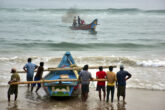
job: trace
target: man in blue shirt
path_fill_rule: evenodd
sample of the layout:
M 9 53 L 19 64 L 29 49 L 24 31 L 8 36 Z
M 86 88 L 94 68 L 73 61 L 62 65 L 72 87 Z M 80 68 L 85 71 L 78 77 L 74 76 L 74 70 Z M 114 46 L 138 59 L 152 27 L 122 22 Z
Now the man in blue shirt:
M 117 92 L 118 102 L 120 100 L 120 96 L 123 96 L 123 101 L 125 104 L 125 95 L 126 83 L 126 79 L 127 81 L 130 77 L 131 78 L 132 75 L 127 71 L 124 71 L 124 66 L 122 65 L 120 66 L 120 70 L 121 71 L 117 72 L 117 83 L 116 81 L 117 88 Z
M 28 62 L 23 68 L 26 73 L 27 71 L 27 78 L 26 76 L 28 82 L 29 81 L 33 81 L 34 72 L 35 68 L 36 70 L 38 66 L 30 62 L 33 60 L 30 58 L 28 58 Z M 28 89 L 30 85 L 31 84 L 28 84 Z

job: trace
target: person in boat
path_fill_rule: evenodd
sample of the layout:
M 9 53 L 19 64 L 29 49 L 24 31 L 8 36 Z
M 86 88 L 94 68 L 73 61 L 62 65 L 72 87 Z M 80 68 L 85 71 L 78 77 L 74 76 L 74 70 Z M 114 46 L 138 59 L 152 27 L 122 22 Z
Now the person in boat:
M 81 71 L 79 76 L 79 80 L 81 80 L 81 98 L 83 102 L 87 100 L 88 97 L 89 87 L 90 80 L 94 80 L 93 79 L 90 72 L 88 72 L 88 65 L 86 65 L 83 67 L 83 71 Z
M 17 100 L 18 90 L 18 85 L 10 85 L 9 89 L 8 90 L 8 100 L 10 103 L 10 95 L 15 94 L 15 102 Z M 12 68 L 11 71 L 12 74 L 11 79 L 8 83 L 9 84 L 13 82 L 19 82 L 20 81 L 20 77 L 18 73 L 17 73 L 15 68 Z
M 42 77 L 44 69 L 44 62 L 40 62 L 40 66 L 38 67 L 37 72 L 34 78 L 34 81 L 38 81 L 42 79 Z M 37 87 L 35 92 L 37 92 L 41 87 L 41 83 L 37 83 L 38 87 Z M 34 87 L 36 84 L 35 82 L 33 85 L 32 83 L 31 92 L 32 92 Z
M 78 23 L 79 27 L 81 24 L 81 20 L 79 16 L 78 17 Z
M 120 99 L 120 96 L 124 97 L 123 98 L 123 102 L 126 103 L 125 101 L 125 97 L 126 85 L 126 81 L 131 78 L 132 75 L 127 71 L 124 70 L 124 66 L 122 65 L 120 66 L 120 70 L 121 71 L 117 72 L 117 80 L 116 84 L 117 88 L 117 93 L 118 103 Z
M 109 70 L 110 71 L 106 72 L 107 84 L 107 95 L 106 102 L 109 102 L 109 95 L 111 91 L 111 103 L 113 103 L 114 95 L 115 87 L 115 83 L 117 80 L 116 75 L 113 71 L 113 66 L 111 66 L 110 65 Z
M 74 16 L 73 23 L 74 28 L 77 24 L 76 16 Z
M 23 68 L 26 73 L 27 71 L 27 77 L 26 75 L 27 81 L 33 81 L 34 72 L 35 68 L 36 70 L 38 66 L 35 64 L 31 63 L 32 59 L 30 58 L 29 57 L 27 61 L 29 62 L 23 67 Z M 28 84 L 28 89 L 30 86 L 30 84 Z
M 82 18 L 81 23 L 82 26 L 83 24 L 84 26 L 85 22 Z
M 96 90 L 97 90 L 99 94 L 99 98 L 101 102 L 101 89 L 103 92 L 103 99 L 105 102 L 105 95 L 106 97 L 105 88 L 105 81 L 98 81 L 97 84 Z M 101 66 L 100 65 L 99 70 L 100 71 L 96 72 L 96 78 L 99 79 L 105 79 L 106 77 L 106 73 L 107 72 L 103 71 L 103 67 Z

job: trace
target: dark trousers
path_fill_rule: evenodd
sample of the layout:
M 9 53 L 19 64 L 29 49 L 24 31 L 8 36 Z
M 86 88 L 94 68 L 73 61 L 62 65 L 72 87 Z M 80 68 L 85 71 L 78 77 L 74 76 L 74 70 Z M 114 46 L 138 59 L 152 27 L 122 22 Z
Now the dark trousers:
M 107 103 L 109 100 L 109 95 L 111 91 L 111 102 L 113 102 L 114 94 L 114 90 L 115 90 L 114 86 L 107 86 Z

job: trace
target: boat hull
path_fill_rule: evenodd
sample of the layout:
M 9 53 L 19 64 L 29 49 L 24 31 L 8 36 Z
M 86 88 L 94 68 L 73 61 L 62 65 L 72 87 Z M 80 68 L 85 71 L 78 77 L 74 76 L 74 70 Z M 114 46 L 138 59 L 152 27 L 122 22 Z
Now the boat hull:
M 88 24 L 86 24 L 78 26 L 71 26 L 69 27 L 73 30 L 95 30 L 96 28 L 97 23 L 97 19 L 95 19 L 92 23 Z
M 80 93 L 80 89 L 79 88 L 77 89 L 73 88 L 77 86 L 74 86 L 62 85 L 61 85 L 56 85 L 52 86 L 44 86 L 44 89 L 49 96 L 61 97 L 68 96 L 78 96 Z M 76 85 L 78 86 L 80 85 Z
M 91 24 L 86 25 L 76 26 L 74 26 L 69 27 L 73 30 L 90 30 L 91 28 Z
M 46 83 L 42 84 L 44 85 L 44 89 L 49 96 L 78 96 L 80 93 L 79 84 L 76 80 L 76 82 L 69 81 L 71 82 L 67 81 L 59 81 L 61 82 Z M 52 71 L 47 75 L 43 78 L 46 80 L 50 80 L 63 79 L 77 79 L 79 74 L 79 72 L 74 70 L 63 70 L 61 71 Z M 63 57 L 61 61 L 61 62 L 58 67 L 63 68 L 71 68 L 72 65 L 75 65 L 74 59 L 72 57 L 70 53 L 66 53 Z

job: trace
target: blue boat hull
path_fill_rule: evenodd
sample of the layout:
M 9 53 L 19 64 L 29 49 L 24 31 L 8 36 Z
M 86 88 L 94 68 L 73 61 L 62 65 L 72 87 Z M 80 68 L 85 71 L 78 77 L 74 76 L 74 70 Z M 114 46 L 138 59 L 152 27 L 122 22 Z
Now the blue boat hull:
M 48 95 L 51 96 L 77 96 L 79 93 L 79 86 L 78 82 L 61 81 L 61 82 L 45 83 L 44 84 L 44 88 Z M 67 70 L 63 71 L 51 71 L 47 76 L 46 75 L 44 79 L 47 80 L 53 80 L 66 78 L 69 79 L 77 79 L 76 75 L 75 75 L 74 71 L 70 70 Z M 61 61 L 61 62 L 58 67 L 61 68 L 71 68 L 71 65 L 75 65 L 74 59 L 72 57 L 70 53 L 71 52 L 66 52 Z M 79 75 L 79 72 L 78 73 Z

